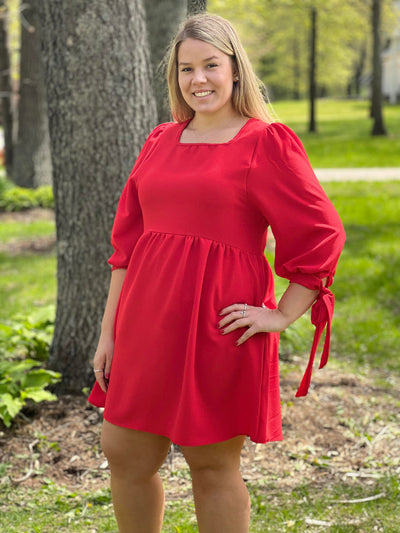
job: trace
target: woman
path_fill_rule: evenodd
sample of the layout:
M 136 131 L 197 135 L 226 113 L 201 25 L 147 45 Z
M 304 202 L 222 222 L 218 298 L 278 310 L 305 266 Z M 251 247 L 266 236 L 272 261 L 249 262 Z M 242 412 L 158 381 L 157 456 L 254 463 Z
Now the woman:
M 322 364 L 328 355 L 333 298 L 329 288 L 345 238 L 341 222 L 312 172 L 300 141 L 290 129 L 272 121 L 267 113 L 257 79 L 233 27 L 221 17 L 200 14 L 185 21 L 171 47 L 168 76 L 171 111 L 176 122 L 159 125 L 149 136 L 122 193 L 111 238 L 115 251 L 109 261 L 113 268 L 110 290 L 93 365 L 97 381 L 89 399 L 94 405 L 105 406 L 102 446 L 110 464 L 112 496 L 119 529 L 123 533 L 152 533 L 161 531 L 164 503 L 163 490 L 158 471 L 167 456 L 171 441 L 179 444 L 191 471 L 198 524 L 200 533 L 247 533 L 250 512 L 249 497 L 239 469 L 241 447 L 247 434 L 255 443 L 282 439 L 278 371 L 278 335 L 313 304 L 312 319 L 317 328 L 309 366 L 297 395 L 306 395 L 311 374 L 312 361 L 323 326 L 328 325 Z M 276 306 L 272 274 L 263 254 L 269 225 L 276 239 L 275 272 L 291 282 Z

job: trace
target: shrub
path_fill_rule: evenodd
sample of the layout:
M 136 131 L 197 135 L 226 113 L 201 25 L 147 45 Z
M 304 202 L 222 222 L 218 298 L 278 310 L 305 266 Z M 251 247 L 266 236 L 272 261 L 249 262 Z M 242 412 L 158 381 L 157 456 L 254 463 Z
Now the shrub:
M 34 192 L 34 196 L 39 206 L 45 208 L 54 208 L 54 202 L 53 191 L 51 186 L 42 186 L 33 191 Z
M 56 383 L 60 380 L 60 374 L 46 369 L 40 368 L 40 362 L 30 359 L 26 359 L 19 361 L 0 361 L 0 418 L 7 427 L 11 426 L 12 421 L 26 404 L 28 400 L 38 403 L 45 400 L 50 401 L 55 400 L 58 398 L 49 391 L 45 390 L 47 386 Z
M 55 305 L 51 305 L 38 309 L 28 316 L 21 316 L 17 315 L 14 319 L 8 321 L 0 325 L 0 356 L 9 359 L 14 359 L 24 357 L 29 357 L 41 361 L 45 361 L 48 359 L 49 351 L 54 329 Z
M 38 403 L 45 400 L 50 401 L 58 398 L 45 388 L 60 381 L 60 374 L 43 368 L 43 361 L 47 361 L 54 327 L 55 306 L 51 305 L 40 309 L 26 317 L 18 316 L 4 324 L 0 324 L 0 418 L 7 427 L 11 426 L 12 421 L 29 400 Z
M 37 207 L 54 208 L 54 202 L 52 188 L 49 186 L 42 186 L 36 189 L 31 189 L 19 187 L 11 186 L 4 181 L 0 179 L 0 210 L 10 212 L 20 211 Z

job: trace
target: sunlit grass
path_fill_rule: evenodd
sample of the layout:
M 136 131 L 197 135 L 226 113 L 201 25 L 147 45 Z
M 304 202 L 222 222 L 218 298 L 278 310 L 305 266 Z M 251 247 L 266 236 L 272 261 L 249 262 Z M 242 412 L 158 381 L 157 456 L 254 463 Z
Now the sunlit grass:
M 0 243 L 5 243 L 20 239 L 27 239 L 31 237 L 53 236 L 55 232 L 55 223 L 51 220 L 37 220 L 35 221 L 30 221 L 25 223 L 12 221 L 2 221 L 0 227 Z
M 0 320 L 8 319 L 17 314 L 29 315 L 34 308 L 55 303 L 56 293 L 56 259 L 55 252 L 39 254 L 28 253 L 14 256 L 4 253 L 0 253 L 0 300 L 2 304 L 0 307 Z
M 377 480 L 372 484 L 348 483 L 336 484 L 332 486 L 319 487 L 302 480 L 292 491 L 278 492 L 271 481 L 256 484 L 248 483 L 252 504 L 252 517 L 250 533 L 302 533 L 309 530 L 309 520 L 320 521 L 325 524 L 323 531 L 334 533 L 384 531 L 390 533 L 398 532 L 396 523 L 398 500 L 400 493 L 398 476 L 388 476 Z M 51 483 L 35 490 L 22 487 L 12 488 L 6 485 L 2 488 L 2 501 L 8 512 L 0 513 L 0 528 L 8 533 L 52 533 L 56 531 L 63 533 L 71 532 L 80 533 L 95 532 L 116 533 L 117 529 L 112 507 L 109 489 L 93 492 L 71 491 Z M 196 533 L 198 529 L 196 524 L 193 501 L 189 500 L 167 502 L 163 529 L 161 533 Z M 379 495 L 378 499 L 363 503 L 342 504 L 343 501 L 349 501 Z M 381 529 L 374 529 L 378 524 Z
M 400 167 L 400 105 L 385 105 L 384 110 L 384 118 L 388 132 L 388 136 L 376 137 L 371 136 L 372 121 L 369 117 L 369 102 L 361 100 L 327 99 L 322 99 L 317 101 L 317 119 L 318 133 L 308 133 L 308 101 L 279 101 L 274 103 L 274 107 L 281 121 L 293 128 L 303 141 L 311 162 L 315 168 L 358 167 Z

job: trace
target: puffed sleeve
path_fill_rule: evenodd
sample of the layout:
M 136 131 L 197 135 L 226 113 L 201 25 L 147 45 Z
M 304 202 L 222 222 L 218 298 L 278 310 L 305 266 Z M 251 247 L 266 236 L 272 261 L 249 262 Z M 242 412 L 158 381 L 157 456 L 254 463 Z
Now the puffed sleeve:
M 320 185 L 313 171 L 301 142 L 291 129 L 280 123 L 274 123 L 267 126 L 261 134 L 253 155 L 252 163 L 247 180 L 247 193 L 249 198 L 264 217 L 267 225 L 270 225 L 276 240 L 275 261 L 275 274 L 311 289 L 319 291 L 317 298 L 312 306 L 311 319 L 316 328 L 308 365 L 296 396 L 304 396 L 308 392 L 316 350 L 323 331 L 326 326 L 325 340 L 319 368 L 325 366 L 329 355 L 331 324 L 334 307 L 334 296 L 328 288 L 332 283 L 337 263 L 345 241 L 345 233 L 339 216 Z M 322 281 L 327 278 L 326 286 Z
M 143 219 L 138 196 L 136 179 L 142 163 L 149 157 L 156 147 L 158 138 L 168 124 L 161 124 L 154 129 L 148 137 L 141 151 L 129 176 L 120 198 L 111 234 L 111 243 L 114 249 L 114 252 L 107 262 L 112 266 L 112 270 L 124 268 L 123 269 L 127 268 L 134 248 L 143 231 Z

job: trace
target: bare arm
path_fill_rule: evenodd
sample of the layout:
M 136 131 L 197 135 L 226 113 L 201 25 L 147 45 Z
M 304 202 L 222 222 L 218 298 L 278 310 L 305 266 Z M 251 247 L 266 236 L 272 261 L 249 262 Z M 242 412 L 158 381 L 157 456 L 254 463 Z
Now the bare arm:
M 96 378 L 103 391 L 106 392 L 107 388 L 107 384 L 111 367 L 114 349 L 113 333 L 115 314 L 119 298 L 126 273 L 126 269 L 117 269 L 112 272 L 108 296 L 102 321 L 101 332 L 93 363 Z
M 285 329 L 302 315 L 312 305 L 318 294 L 318 290 L 311 290 L 303 286 L 296 283 L 290 283 L 280 300 L 277 309 L 270 309 L 262 307 L 246 306 L 245 315 L 243 317 L 244 303 L 234 304 L 223 309 L 220 313 L 224 318 L 220 321 L 219 326 L 222 334 L 227 334 L 239 328 L 246 327 L 248 328 L 238 340 L 237 345 L 243 344 L 246 340 L 256 333 L 263 332 L 279 332 Z

